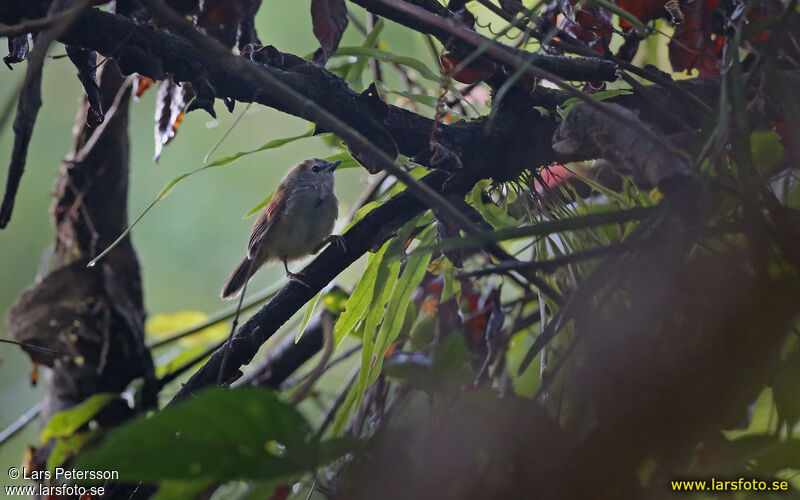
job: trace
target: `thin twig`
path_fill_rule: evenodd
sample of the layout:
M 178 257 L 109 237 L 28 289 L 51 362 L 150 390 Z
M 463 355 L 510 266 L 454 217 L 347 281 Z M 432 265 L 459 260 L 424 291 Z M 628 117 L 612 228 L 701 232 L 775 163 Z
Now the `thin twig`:
M 202 323 L 176 333 L 168 337 L 155 342 L 148 346 L 150 350 L 169 344 L 221 322 L 234 317 L 238 307 L 230 307 L 217 312 L 209 316 L 209 318 Z M 244 311 L 272 297 L 283 287 L 282 283 L 277 286 L 268 287 L 246 301 L 242 307 Z
M 314 440 L 320 440 L 329 426 L 334 420 L 336 414 L 346 399 L 348 394 L 359 375 L 360 368 L 357 364 L 351 371 L 346 380 L 340 389 L 336 398 L 329 404 L 321 418 L 320 423 L 314 436 Z
M 361 148 L 374 160 L 380 168 L 389 172 L 405 184 L 410 191 L 431 208 L 436 210 L 443 216 L 469 232 L 479 232 L 470 219 L 454 207 L 440 194 L 415 178 L 398 164 L 380 148 L 376 146 L 358 131 L 341 120 L 318 104 L 299 93 L 279 79 L 243 58 L 234 55 L 218 41 L 201 33 L 174 10 L 159 0 L 142 0 L 142 3 L 161 24 L 169 27 L 181 36 L 203 48 L 212 58 L 235 74 L 259 84 L 262 88 L 297 108 L 307 109 L 316 118 L 315 122 L 322 127 L 334 132 L 351 145 Z
M 92 150 L 107 126 L 115 114 L 120 104 L 125 93 L 133 82 L 134 76 L 130 75 L 125 80 L 117 92 L 112 104 L 106 112 L 104 120 L 92 133 L 90 137 L 82 147 L 72 157 L 65 160 L 68 163 L 79 163 L 83 162 Z
M 30 423 L 39 416 L 42 406 L 42 402 L 40 401 L 22 415 L 14 422 L 6 428 L 0 433 L 0 445 L 4 444 L 7 441 L 23 429 Z
M 57 355 L 58 351 L 22 342 L 15 341 L 6 339 L 0 339 L 0 343 L 6 343 L 16 345 L 25 349 L 44 353 L 53 355 Z
M 30 33 L 34 33 L 47 28 L 57 23 L 64 21 L 68 24 L 71 19 L 82 11 L 86 6 L 85 4 L 90 2 L 84 2 L 84 4 L 79 4 L 47 17 L 24 21 L 15 25 L 0 28 L 0 37 L 11 37 L 22 34 Z
M 248 283 L 253 274 L 258 269 L 254 267 L 254 263 L 257 256 L 254 256 L 253 259 L 248 260 L 247 270 L 245 276 L 244 284 L 241 291 L 229 334 L 222 347 L 224 351 L 223 357 L 220 366 L 217 381 L 217 385 L 222 385 L 225 381 L 225 370 L 231 351 L 231 343 L 237 328 L 239 317 L 241 312 Z
M 468 217 L 454 206 L 439 193 L 414 177 L 397 163 L 387 154 L 359 132 L 312 100 L 302 95 L 270 73 L 240 57 L 235 56 L 216 40 L 201 33 L 171 8 L 158 0 L 142 0 L 142 4 L 150 10 L 151 14 L 163 24 L 208 52 L 217 62 L 236 74 L 258 83 L 264 90 L 268 89 L 275 96 L 298 108 L 307 109 L 315 118 L 315 122 L 324 128 L 332 131 L 350 144 L 364 150 L 379 167 L 398 178 L 420 200 L 437 213 L 437 217 L 443 217 L 468 233 L 483 239 L 489 251 L 502 260 L 514 259 L 489 238 L 484 238 L 479 227 Z M 558 292 L 533 274 L 523 275 L 528 281 L 558 302 L 563 299 Z M 544 72 L 557 80 L 594 105 L 601 104 L 574 89 L 555 76 Z M 631 120 L 636 128 L 640 128 L 638 122 Z M 663 142 L 661 138 L 655 137 L 656 143 Z M 644 134 L 656 135 L 646 129 Z M 416 9 L 425 14 L 432 15 L 421 9 Z M 529 66 L 528 71 L 535 70 L 542 71 Z M 377 0 L 383 2 L 395 0 Z M 612 108 L 613 113 L 620 114 Z M 464 28 L 456 25 L 456 29 Z M 509 58 L 516 60 L 513 55 Z
M 64 10 L 65 14 L 58 19 L 49 30 L 39 33 L 35 40 L 34 47 L 29 56 L 24 82 L 20 94 L 16 117 L 14 123 L 15 138 L 8 170 L 7 182 L 3 199 L 0 205 L 0 228 L 5 228 L 11 218 L 17 193 L 26 162 L 28 147 L 41 103 L 41 80 L 44 61 L 47 51 L 52 43 L 64 33 L 81 12 L 90 6 L 92 0 L 76 0 L 74 7 Z M 51 14 L 55 15 L 54 10 L 62 6 L 62 2 L 56 2 L 51 5 Z
M 159 391 L 171 382 L 216 351 L 226 343 L 227 339 L 226 340 L 213 345 L 178 368 L 162 377 L 158 381 L 158 389 Z
M 324 372 L 328 361 L 333 351 L 334 344 L 333 339 L 333 321 L 330 314 L 323 314 L 320 321 L 323 335 L 323 351 L 320 359 L 316 366 L 311 371 L 303 384 L 292 396 L 290 400 L 291 404 L 296 405 L 304 399 L 318 379 Z
M 485 52 L 497 60 L 516 69 L 520 69 L 530 76 L 550 81 L 569 94 L 611 118 L 630 127 L 657 144 L 661 145 L 669 151 L 676 151 L 675 147 L 653 131 L 641 126 L 641 123 L 608 105 L 595 99 L 570 85 L 561 78 L 550 72 L 530 64 L 523 59 L 499 46 L 494 42 L 467 28 L 454 19 L 450 18 L 443 18 L 417 6 L 398 0 L 371 0 L 442 30 L 447 30 L 450 34 L 475 47 L 475 53 Z

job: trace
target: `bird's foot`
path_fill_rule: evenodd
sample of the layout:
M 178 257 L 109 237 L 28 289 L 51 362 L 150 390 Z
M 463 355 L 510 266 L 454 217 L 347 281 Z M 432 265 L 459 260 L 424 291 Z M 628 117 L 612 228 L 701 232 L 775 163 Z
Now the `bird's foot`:
M 300 277 L 302 273 L 293 273 L 287 270 L 286 271 L 286 276 L 290 279 L 288 280 L 294 281 L 308 288 L 311 288 L 308 284 L 303 281 Z
M 316 254 L 318 252 L 326 245 L 330 244 L 339 247 L 344 252 L 342 253 L 347 253 L 346 245 L 344 236 L 338 235 L 330 235 L 324 240 L 314 249 L 312 253 Z

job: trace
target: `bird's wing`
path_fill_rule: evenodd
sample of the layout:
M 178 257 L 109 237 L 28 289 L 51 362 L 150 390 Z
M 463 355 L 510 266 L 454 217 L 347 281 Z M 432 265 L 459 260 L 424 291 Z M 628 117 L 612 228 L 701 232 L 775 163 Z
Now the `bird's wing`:
M 288 197 L 284 191 L 283 186 L 279 186 L 272 199 L 259 216 L 254 225 L 249 242 L 247 254 L 250 259 L 254 258 L 260 245 L 268 238 L 270 230 L 276 220 L 284 210 Z

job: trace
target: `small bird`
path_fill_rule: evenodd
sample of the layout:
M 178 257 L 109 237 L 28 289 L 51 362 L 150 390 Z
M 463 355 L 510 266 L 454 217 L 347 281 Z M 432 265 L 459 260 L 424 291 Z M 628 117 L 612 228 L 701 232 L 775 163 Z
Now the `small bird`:
M 341 237 L 331 235 L 338 213 L 338 201 L 334 193 L 334 170 L 341 164 L 341 160 L 330 162 L 323 159 L 314 158 L 304 161 L 292 168 L 281 181 L 272 198 L 254 224 L 246 256 L 229 277 L 221 292 L 221 298 L 226 300 L 235 298 L 258 269 L 270 260 L 282 259 L 287 277 L 304 284 L 297 275 L 289 271 L 287 261 L 301 258 L 320 249 L 327 243 L 333 242 L 342 245 Z

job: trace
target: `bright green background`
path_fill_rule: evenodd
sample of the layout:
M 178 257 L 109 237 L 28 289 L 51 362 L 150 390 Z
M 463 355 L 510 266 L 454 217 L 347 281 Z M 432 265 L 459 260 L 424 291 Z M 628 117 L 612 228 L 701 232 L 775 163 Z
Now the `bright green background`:
M 153 209 L 133 231 L 133 239 L 142 267 L 146 306 L 149 314 L 191 309 L 210 313 L 228 305 L 217 297 L 223 282 L 243 255 L 253 220 L 242 220 L 242 216 L 272 190 L 289 167 L 305 158 L 336 153 L 317 138 L 294 142 L 278 149 L 247 156 L 228 166 L 208 170 L 182 181 L 173 192 Z M 12 220 L 5 230 L 0 231 L 0 311 L 4 314 L 25 287 L 33 282 L 43 249 L 53 242 L 53 230 L 49 218 L 51 192 L 60 162 L 71 146 L 71 130 L 81 90 L 69 59 L 61 58 L 45 63 L 42 102 Z M 153 164 L 153 125 L 155 89 L 150 89 L 138 103 L 131 104 L 131 177 L 129 215 L 131 220 L 143 210 L 170 179 L 201 166 L 204 156 L 244 108 L 241 104 L 231 115 L 220 102 L 216 103 L 217 122 L 200 110 L 187 116 L 174 141 L 166 147 L 158 164 Z M 313 52 L 318 45 L 312 33 L 308 1 L 272 0 L 264 3 L 256 20 L 261 42 L 302 56 Z M 0 343 L 0 428 L 5 428 L 40 399 L 42 389 L 29 386 L 30 360 L 14 346 Z M 214 157 L 255 148 L 270 140 L 300 134 L 310 125 L 296 118 L 259 106 L 253 106 Z M 389 22 L 381 37 L 394 53 L 418 57 L 432 65 L 433 61 L 422 37 L 411 37 L 400 27 Z M 32 425 L 0 449 L 0 485 L 7 481 L 6 468 L 20 464 L 26 445 L 38 443 L 38 425 Z M 363 169 L 351 169 L 338 173 L 336 190 L 340 201 L 340 216 L 345 216 L 360 193 L 366 173 Z M 13 71 L 0 66 L 0 104 L 7 101 L 25 72 L 24 62 Z M 13 138 L 9 124 L 0 134 L 0 186 L 4 187 Z M 258 290 L 283 277 L 281 265 L 271 265 L 259 273 L 249 290 Z M 364 38 L 351 24 L 341 45 L 360 45 Z M 354 265 L 338 279 L 347 284 L 359 275 L 360 264 Z M 53 45 L 52 55 L 64 54 L 63 45 Z M 363 12 L 349 4 L 350 9 L 363 19 Z

